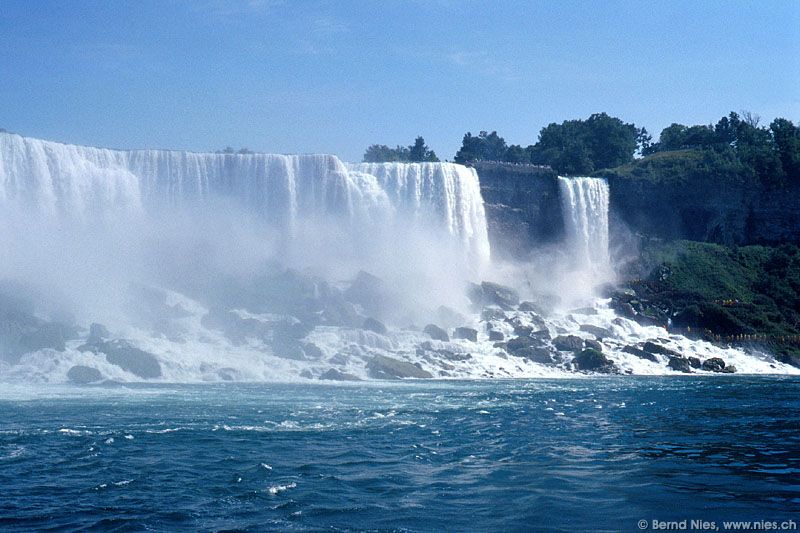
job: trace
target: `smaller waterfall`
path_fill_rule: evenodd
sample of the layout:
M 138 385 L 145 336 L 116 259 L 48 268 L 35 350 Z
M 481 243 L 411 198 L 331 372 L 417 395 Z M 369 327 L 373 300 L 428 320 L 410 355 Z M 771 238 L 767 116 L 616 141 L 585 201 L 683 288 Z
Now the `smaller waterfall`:
M 610 272 L 608 211 L 609 207 L 609 191 L 607 182 L 602 178 L 580 177 L 570 178 L 558 177 L 566 232 L 569 249 L 578 269 L 592 271 L 602 275 Z

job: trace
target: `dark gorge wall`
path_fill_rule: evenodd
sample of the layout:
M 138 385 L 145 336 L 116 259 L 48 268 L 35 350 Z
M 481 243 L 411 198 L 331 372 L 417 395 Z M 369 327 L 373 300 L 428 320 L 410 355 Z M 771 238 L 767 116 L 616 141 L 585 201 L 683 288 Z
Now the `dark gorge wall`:
M 477 162 L 473 164 L 479 176 L 486 212 L 489 235 L 493 255 L 500 257 L 522 258 L 530 252 L 535 246 L 559 241 L 563 237 L 564 230 L 557 176 L 549 167 L 493 162 Z
M 608 180 L 610 191 L 610 229 L 613 248 L 625 247 L 624 235 L 634 234 L 665 239 L 682 239 L 730 245 L 800 243 L 800 185 L 789 185 L 771 189 L 755 186 L 750 182 L 709 172 L 697 179 L 696 175 L 656 173 L 639 176 L 629 172 L 612 170 L 599 173 Z M 490 240 L 494 256 L 522 258 L 535 247 L 558 242 L 563 238 L 564 230 L 557 174 L 547 167 L 489 162 L 475 162 L 474 166 L 478 173 L 486 211 Z
M 609 182 L 612 223 L 643 235 L 668 239 L 684 239 L 730 245 L 800 243 L 800 190 L 797 186 L 770 190 L 760 190 L 743 183 L 656 182 L 611 174 L 606 176 Z

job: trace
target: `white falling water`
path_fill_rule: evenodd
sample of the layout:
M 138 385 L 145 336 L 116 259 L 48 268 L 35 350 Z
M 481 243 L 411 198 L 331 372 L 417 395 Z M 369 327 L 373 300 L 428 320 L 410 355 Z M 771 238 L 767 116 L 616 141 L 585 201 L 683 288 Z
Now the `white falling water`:
M 602 178 L 580 177 L 569 178 L 559 177 L 562 208 L 569 251 L 578 269 L 592 271 L 602 275 L 610 272 L 608 210 L 609 206 L 609 191 L 607 182 Z
M 299 219 L 314 217 L 354 232 L 370 231 L 376 227 L 389 232 L 410 231 L 405 215 L 434 233 L 447 235 L 458 244 L 467 260 L 480 263 L 489 260 L 489 246 L 485 215 L 477 175 L 474 169 L 450 163 L 347 165 L 332 155 L 225 154 L 156 150 L 113 150 L 63 144 L 0 132 L 0 209 L 16 208 L 41 217 L 62 217 L 90 221 L 127 214 L 138 215 L 159 208 L 187 205 L 202 205 L 212 197 L 231 198 L 292 236 Z

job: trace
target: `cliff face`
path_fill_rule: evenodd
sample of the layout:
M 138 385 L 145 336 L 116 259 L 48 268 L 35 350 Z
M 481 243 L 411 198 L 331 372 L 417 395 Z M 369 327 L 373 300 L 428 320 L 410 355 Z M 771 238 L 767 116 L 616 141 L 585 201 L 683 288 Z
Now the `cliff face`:
M 800 243 L 800 184 L 777 189 L 764 189 L 743 178 L 736 168 L 713 167 L 697 153 L 686 152 L 655 157 L 646 162 L 597 173 L 608 181 L 610 192 L 610 231 L 613 248 L 625 253 L 634 241 L 626 240 L 630 233 L 669 240 L 682 239 L 731 245 Z M 538 245 L 557 243 L 564 237 L 564 226 L 557 176 L 550 168 L 478 161 L 474 166 L 479 176 L 486 212 L 490 242 L 495 256 L 522 258 Z
M 762 244 L 778 244 L 788 242 L 800 242 L 800 188 L 794 187 L 778 190 L 757 191 L 744 184 L 712 184 L 681 182 L 656 182 L 611 174 L 606 176 L 610 187 L 612 218 L 612 233 L 621 226 L 640 234 L 667 239 L 683 239 L 733 245 Z
M 479 176 L 482 194 L 485 204 L 489 236 L 492 248 L 494 257 L 523 258 L 537 245 L 556 242 L 562 238 L 564 229 L 557 178 L 556 174 L 549 168 L 530 165 L 520 165 L 489 162 L 476 162 L 474 166 Z

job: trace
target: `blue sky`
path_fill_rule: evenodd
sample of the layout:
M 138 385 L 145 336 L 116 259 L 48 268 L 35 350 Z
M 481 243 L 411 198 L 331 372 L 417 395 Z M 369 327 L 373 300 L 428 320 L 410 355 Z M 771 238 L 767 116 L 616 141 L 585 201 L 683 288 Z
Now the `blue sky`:
M 26 135 L 89 145 L 214 150 L 228 145 L 272 152 L 329 152 L 357 161 L 369 143 L 408 144 L 420 133 L 442 158 L 452 158 L 465 132 L 495 129 L 511 143 L 530 144 L 544 125 L 604 111 L 656 133 L 672 122 L 710 123 L 731 110 L 751 110 L 768 122 L 777 115 L 800 121 L 800 1 L 553 1 L 543 2 L 465 1 L 291 1 L 267 0 L 170 2 L 116 1 L 45 2 L 1 0 L 0 15 L 0 127 Z

